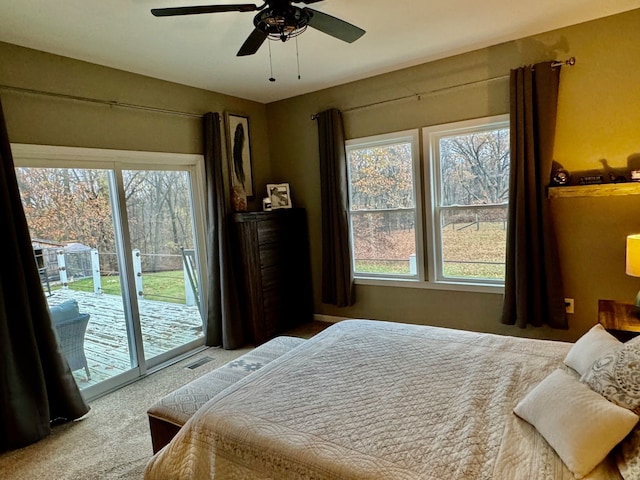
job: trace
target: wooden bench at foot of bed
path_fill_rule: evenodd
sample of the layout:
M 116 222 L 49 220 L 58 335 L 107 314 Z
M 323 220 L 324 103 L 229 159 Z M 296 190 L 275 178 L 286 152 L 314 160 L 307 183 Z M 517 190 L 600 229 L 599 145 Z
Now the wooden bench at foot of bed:
M 209 400 L 239 380 L 249 375 L 263 366 L 304 342 L 304 339 L 294 337 L 280 336 L 265 343 L 230 362 L 198 378 L 165 396 L 147 410 L 153 447 L 153 453 L 157 452 L 169 442 L 192 415 Z

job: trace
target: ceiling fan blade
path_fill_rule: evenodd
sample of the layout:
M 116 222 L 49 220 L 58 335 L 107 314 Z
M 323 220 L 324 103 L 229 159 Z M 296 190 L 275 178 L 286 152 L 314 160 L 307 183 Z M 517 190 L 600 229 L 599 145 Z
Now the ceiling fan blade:
M 352 43 L 366 33 L 363 29 L 337 18 L 310 8 L 304 8 L 304 10 L 310 13 L 310 18 L 308 25 L 324 33 L 349 43 Z
M 300 3 L 309 4 L 316 3 L 324 0 L 292 0 L 292 3 Z
M 259 7 L 253 4 L 234 4 L 232 5 L 218 5 L 198 6 L 178 7 L 162 8 L 152 9 L 151 12 L 154 16 L 158 17 L 173 16 L 211 13 L 239 11 L 242 12 L 255 11 L 259 9 Z
M 246 56 L 255 54 L 267 38 L 267 33 L 262 30 L 255 28 L 243 44 L 237 54 L 237 56 Z

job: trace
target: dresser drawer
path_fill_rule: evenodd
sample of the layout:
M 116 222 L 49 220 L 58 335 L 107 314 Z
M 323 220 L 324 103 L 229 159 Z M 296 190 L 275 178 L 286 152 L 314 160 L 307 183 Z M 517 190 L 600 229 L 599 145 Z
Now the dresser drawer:
M 260 264 L 263 269 L 264 268 L 279 265 L 286 261 L 286 251 L 280 244 L 276 243 L 262 245 L 264 246 L 259 250 Z
M 282 271 L 279 265 L 273 265 L 265 268 L 261 268 L 260 273 L 261 279 L 262 289 L 266 297 L 267 291 L 274 290 L 282 290 L 284 285 L 285 277 L 286 273 Z
M 283 223 L 281 219 L 271 219 L 269 220 L 257 222 L 257 230 L 258 244 L 261 246 L 267 244 L 271 244 L 281 242 L 283 238 Z

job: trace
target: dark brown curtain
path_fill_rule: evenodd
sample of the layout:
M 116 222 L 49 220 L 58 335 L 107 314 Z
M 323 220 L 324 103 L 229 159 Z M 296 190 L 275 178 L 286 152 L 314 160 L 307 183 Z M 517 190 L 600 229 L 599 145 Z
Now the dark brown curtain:
M 349 203 L 347 177 L 347 165 L 345 147 L 345 138 L 341 112 L 334 108 L 317 115 L 319 144 L 321 183 L 322 221 L 322 302 L 340 307 L 354 305 L 355 299 L 352 259 L 349 237 Z
M 225 180 L 222 150 L 221 119 L 219 113 L 206 113 L 203 118 L 203 130 L 205 161 L 207 206 L 207 271 L 208 279 L 207 312 L 205 335 L 206 344 L 210 346 L 222 346 L 226 349 L 233 349 L 241 347 L 246 343 L 245 333 L 241 319 L 235 286 L 234 271 L 232 267 L 230 228 L 230 196 Z
M 537 326 L 547 324 L 555 328 L 568 328 L 565 312 L 563 288 L 554 225 L 550 213 L 546 190 L 551 174 L 560 68 L 553 68 L 551 61 L 511 70 L 510 81 L 511 166 L 508 223 L 505 295 L 501 323 L 517 325 L 523 329 L 529 324 Z
M 19 193 L 3 111 L 0 103 L 0 208 L 3 242 L 2 259 L 0 268 L 0 451 L 17 448 L 34 442 L 50 434 L 52 422 L 77 419 L 87 413 L 89 409 L 82 397 L 65 358 L 59 349 L 34 257 L 30 236 Z

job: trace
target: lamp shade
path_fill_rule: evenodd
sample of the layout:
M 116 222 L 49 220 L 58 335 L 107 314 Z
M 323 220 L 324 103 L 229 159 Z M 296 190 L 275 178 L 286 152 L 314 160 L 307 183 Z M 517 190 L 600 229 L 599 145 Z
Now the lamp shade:
M 627 236 L 626 253 L 626 274 L 633 276 L 640 277 L 640 234 L 635 234 Z

